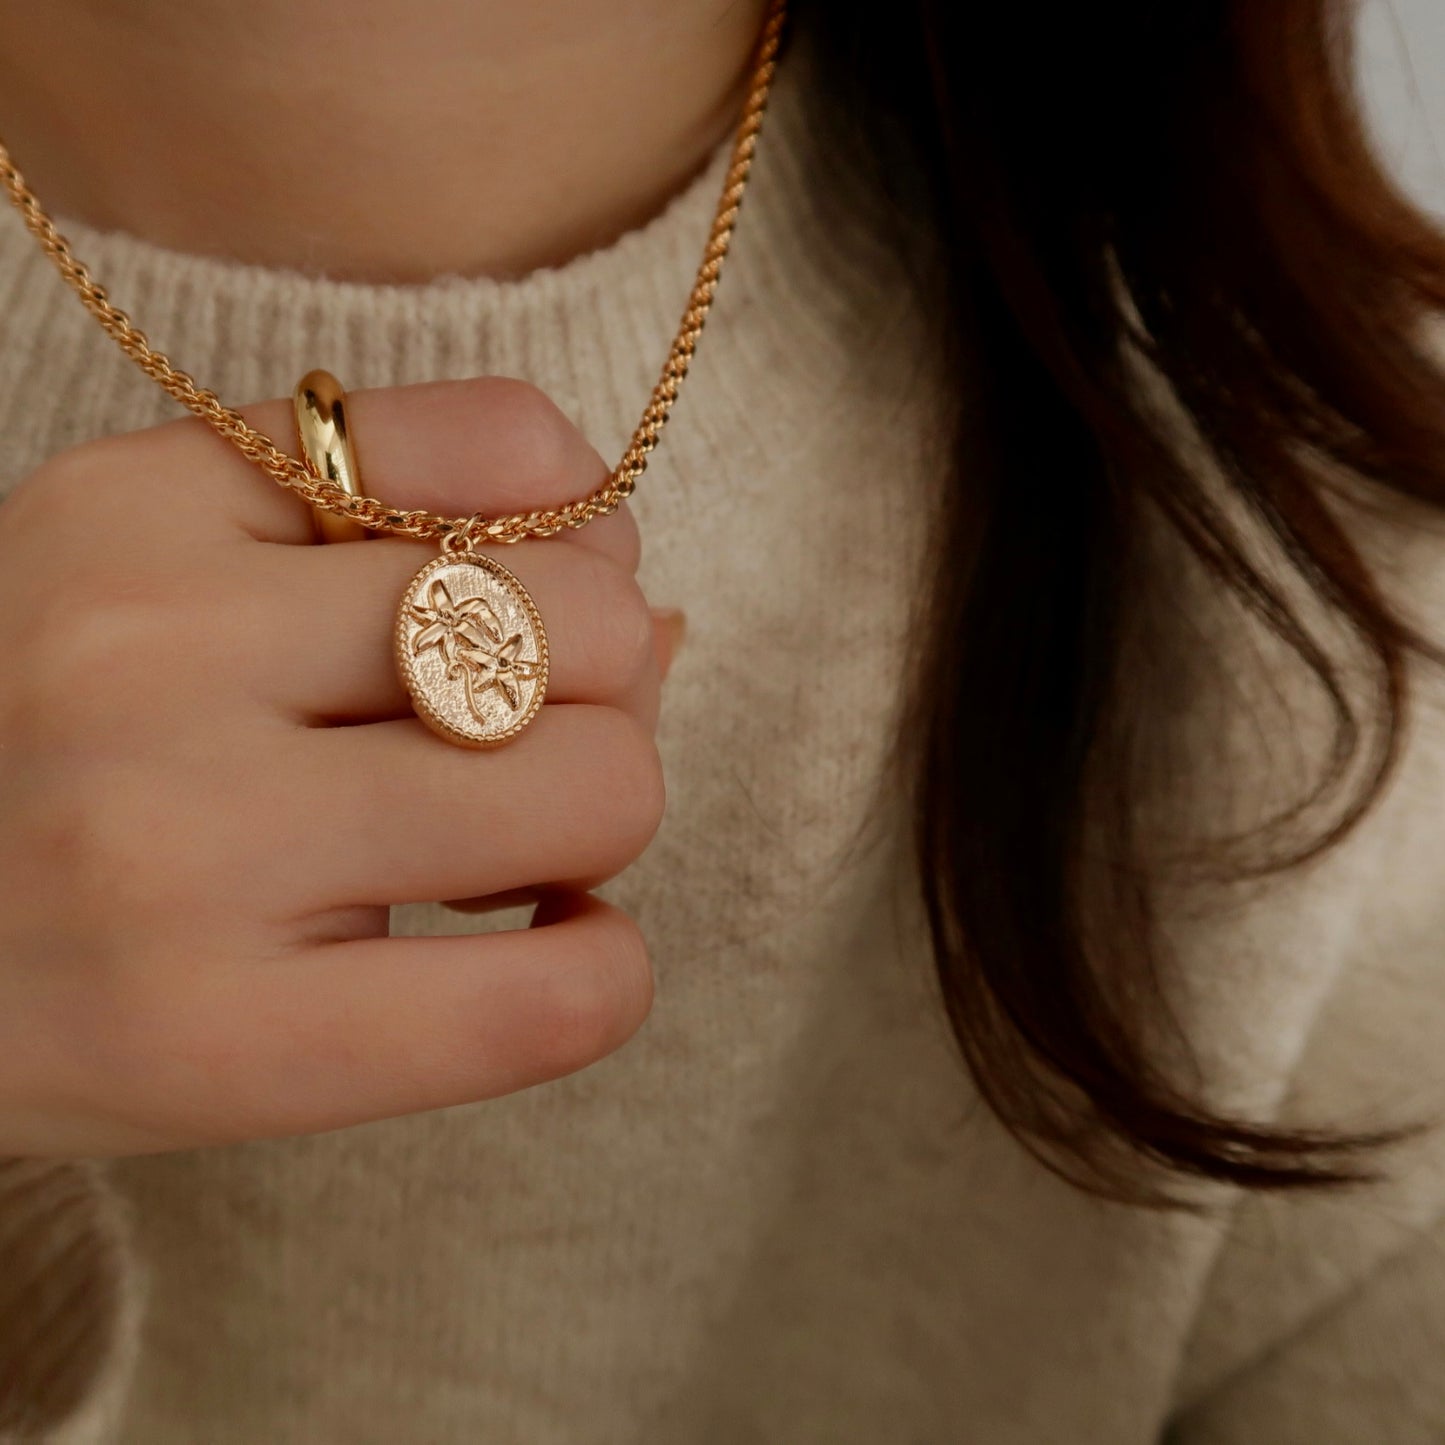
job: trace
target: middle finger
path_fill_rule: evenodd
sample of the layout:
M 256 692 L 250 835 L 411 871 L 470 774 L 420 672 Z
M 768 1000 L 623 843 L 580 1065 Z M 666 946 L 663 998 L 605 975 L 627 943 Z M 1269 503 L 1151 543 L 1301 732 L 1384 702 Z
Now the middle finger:
M 382 720 L 409 714 L 412 706 L 395 668 L 392 639 L 397 606 L 412 577 L 429 559 L 429 550 L 399 539 L 385 538 L 365 543 L 270 549 L 261 563 L 267 576 L 249 580 L 236 605 L 238 631 L 260 651 L 250 675 L 260 679 L 265 701 L 312 724 Z M 535 601 L 546 629 L 549 651 L 548 702 L 596 702 L 646 713 L 654 704 L 657 684 L 652 616 L 633 575 L 605 554 L 548 538 L 479 549 L 512 570 Z

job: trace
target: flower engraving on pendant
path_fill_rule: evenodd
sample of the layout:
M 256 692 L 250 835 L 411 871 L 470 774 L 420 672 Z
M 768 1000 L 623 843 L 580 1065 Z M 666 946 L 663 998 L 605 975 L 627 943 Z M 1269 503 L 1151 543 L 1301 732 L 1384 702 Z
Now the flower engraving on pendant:
M 547 643 L 537 610 L 516 576 L 492 558 L 470 553 L 437 558 L 418 573 L 403 597 L 397 618 L 396 651 L 400 674 L 422 719 L 448 740 L 472 747 L 488 746 L 517 734 L 540 708 L 548 671 Z
M 424 626 L 411 639 L 413 654 L 434 646 L 441 648 L 449 679 L 462 679 L 469 708 L 480 723 L 490 718 L 478 708 L 476 699 L 489 688 L 497 687 L 514 711 L 521 707 L 520 681 L 532 681 L 538 676 L 538 662 L 518 657 L 523 641 L 520 631 L 507 635 L 499 617 L 483 597 L 473 596 L 454 602 L 443 578 L 432 581 L 427 606 L 410 605 L 411 615 Z

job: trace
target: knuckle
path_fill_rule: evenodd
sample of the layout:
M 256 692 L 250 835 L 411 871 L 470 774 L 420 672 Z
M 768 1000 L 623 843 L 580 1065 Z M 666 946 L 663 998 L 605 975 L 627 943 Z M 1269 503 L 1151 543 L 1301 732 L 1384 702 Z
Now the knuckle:
M 148 959 L 148 966 L 115 967 L 95 971 L 71 1003 L 72 1011 L 65 1021 L 69 1036 L 90 1064 L 97 1081 L 109 1091 L 119 1081 L 136 1075 L 138 1061 L 175 1057 L 178 1041 L 168 994 L 176 980 Z
M 79 1063 L 89 1093 L 113 1100 L 119 1120 L 145 1137 L 176 1142 L 225 1142 L 246 1130 L 246 1111 L 256 1090 L 236 1089 L 237 1053 L 235 1020 L 206 1002 L 209 983 L 199 987 L 174 958 L 153 955 L 144 966 L 114 970 L 112 976 L 97 981 L 81 1011 L 78 1034 L 84 1048 Z
M 0 506 L 0 526 L 9 536 L 47 535 L 74 529 L 88 539 L 98 533 L 113 537 L 142 538 L 154 532 L 157 520 L 176 508 L 176 477 L 184 472 L 189 492 L 204 482 L 214 469 L 196 465 L 214 441 L 205 423 L 194 416 L 145 428 L 98 437 L 71 444 L 49 456 L 11 488 Z
M 154 925 L 155 932 L 166 932 L 177 917 L 176 908 L 202 881 L 198 874 L 202 856 L 170 799 L 169 790 L 144 774 L 128 775 L 106 768 L 104 789 L 84 770 L 66 792 L 66 800 L 55 809 L 55 822 L 45 835 L 45 844 L 75 882 L 77 894 L 87 898 L 93 910 L 113 918 L 124 918 L 132 929 Z
M 505 404 L 508 423 L 521 453 L 530 459 L 539 477 L 564 477 L 574 468 L 577 448 L 575 429 L 565 414 L 549 396 L 537 386 L 519 379 L 499 378 L 497 384 L 505 388 Z
M 595 918 L 572 954 L 549 972 L 546 1006 L 546 1068 L 556 1074 L 573 1072 L 613 1052 L 635 1033 L 650 1012 L 653 999 L 653 975 L 645 943 L 636 922 L 618 909 Z
M 52 454 L 13 488 L 4 505 L 14 517 L 41 518 L 50 526 L 72 523 L 94 531 L 97 515 L 112 511 L 118 498 L 128 505 L 136 499 L 136 492 L 156 470 L 156 433 L 176 427 L 184 422 L 145 430 L 112 434 L 71 444 Z M 116 479 L 124 479 L 124 487 L 114 485 Z
M 616 562 L 630 574 L 635 574 L 639 566 L 642 550 L 641 535 L 631 503 L 624 497 L 592 524 L 598 530 L 593 534 L 597 536 L 606 534 Z
M 151 601 L 112 596 L 96 603 L 47 606 L 31 619 L 21 649 L 25 659 L 22 694 L 33 720 L 53 742 L 82 737 L 90 742 L 123 729 L 125 719 L 147 709 L 147 698 L 154 683 L 154 665 L 161 653 L 161 641 L 175 624 L 167 610 Z
M 96 795 L 87 769 L 68 769 L 63 779 L 51 779 L 43 790 L 41 806 L 31 805 L 11 819 L 21 827 L 28 871 L 68 889 L 86 879 L 87 893 L 96 883 L 94 832 L 92 825 Z
M 658 748 L 650 732 L 631 715 L 617 710 L 607 710 L 601 736 L 597 741 L 598 778 L 612 825 L 613 834 L 628 861 L 643 851 L 660 827 L 666 802 L 664 777 Z
M 591 635 L 587 644 L 587 655 L 598 669 L 610 695 L 619 696 L 629 692 L 645 677 L 653 656 L 654 623 L 647 601 L 633 577 L 614 563 L 599 557 L 590 583 L 587 614 Z
M 0 511 L 8 530 L 21 532 L 61 529 L 69 525 L 89 527 L 94 517 L 97 500 L 104 495 L 104 489 L 95 486 L 99 468 L 93 455 L 98 443 L 84 443 L 55 454 L 15 484 L 5 498 Z

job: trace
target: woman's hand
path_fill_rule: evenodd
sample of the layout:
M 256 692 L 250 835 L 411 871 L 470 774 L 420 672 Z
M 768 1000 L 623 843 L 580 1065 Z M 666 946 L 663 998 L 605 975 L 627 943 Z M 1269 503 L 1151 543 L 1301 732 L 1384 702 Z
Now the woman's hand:
M 638 531 L 626 507 L 577 531 L 494 549 L 538 602 L 552 650 L 547 704 L 521 736 L 494 751 L 468 751 L 437 738 L 413 715 L 390 655 L 395 608 L 408 581 L 436 547 L 395 537 L 313 546 L 309 509 L 194 418 L 66 450 L 21 482 L 0 511 L 0 1153 L 68 1155 L 138 1152 L 319 1130 L 501 1094 L 584 1067 L 621 1045 L 640 1025 L 652 1000 L 649 964 L 636 923 L 587 891 L 627 866 L 649 842 L 663 814 L 663 785 L 653 737 L 664 648 L 636 581 Z M 587 494 L 606 476 L 604 463 L 542 394 L 520 383 L 490 379 L 354 393 L 347 399 L 367 492 L 394 504 L 456 514 L 523 510 Z M 531 928 L 464 937 L 388 938 L 385 909 L 394 902 L 540 897 Z M 289 401 L 247 408 L 246 419 L 279 440 L 295 434 Z

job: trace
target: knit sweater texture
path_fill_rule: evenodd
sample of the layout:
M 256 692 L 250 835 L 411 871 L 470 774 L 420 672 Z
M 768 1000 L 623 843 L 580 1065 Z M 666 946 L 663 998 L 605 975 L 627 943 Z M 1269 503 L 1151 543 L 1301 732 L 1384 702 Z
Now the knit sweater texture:
M 1402 1445 L 1445 1438 L 1445 1130 L 1428 1131 L 1384 1157 L 1385 1181 L 1338 1195 L 1294 1199 L 1215 1196 L 1199 1215 L 1156 1215 L 1090 1199 L 1044 1170 L 992 1119 L 959 1061 L 937 995 L 909 854 L 907 804 L 889 769 L 913 607 L 948 438 L 949 388 L 881 200 L 849 166 L 806 51 L 786 55 L 728 272 L 676 416 L 635 498 L 649 599 L 686 609 L 689 635 L 666 685 L 659 736 L 670 797 L 663 827 L 644 857 L 601 890 L 640 920 L 657 974 L 654 1014 L 624 1049 L 582 1073 L 494 1101 L 310 1137 L 111 1162 L 0 1161 L 0 1438 L 223 1445 L 488 1441 L 490 1445 L 1066 1445 Z M 1162 893 L 1177 1009 L 1211 1094 L 1264 1116 L 1356 1127 L 1439 1118 L 1445 1098 L 1445 738 L 1438 686 L 1423 674 L 1399 770 L 1383 801 L 1342 845 L 1307 866 L 1245 886 L 1178 877 Z M 512 282 L 448 276 L 417 287 L 351 283 L 186 255 L 58 218 L 112 296 L 176 362 L 233 404 L 288 394 L 298 375 L 323 364 L 355 388 L 500 372 L 542 386 L 606 456 L 621 453 L 687 295 L 727 157 L 721 150 L 661 215 L 604 249 Z M 1165 576 L 1154 626 L 1193 671 L 1155 710 L 1181 764 L 1158 783 L 1162 799 L 1193 778 L 1198 817 L 1234 819 L 1307 765 L 1321 710 L 1297 671 L 1161 547 Z M 10 213 L 0 217 L 0 485 L 7 487 L 64 446 L 178 416 L 178 407 L 112 347 Z M 1422 524 L 1372 540 L 1399 595 L 1445 637 L 1445 535 Z M 394 930 L 426 935 L 518 925 L 417 905 L 394 909 Z

